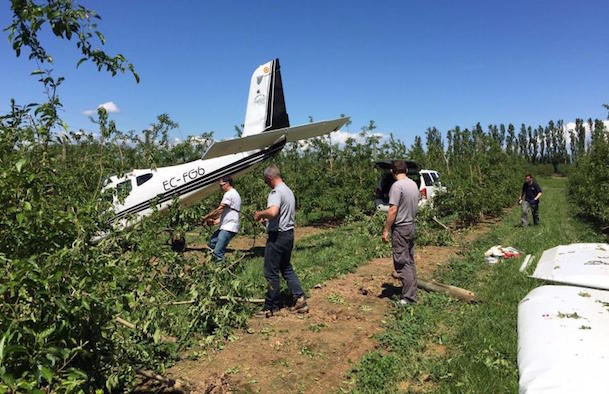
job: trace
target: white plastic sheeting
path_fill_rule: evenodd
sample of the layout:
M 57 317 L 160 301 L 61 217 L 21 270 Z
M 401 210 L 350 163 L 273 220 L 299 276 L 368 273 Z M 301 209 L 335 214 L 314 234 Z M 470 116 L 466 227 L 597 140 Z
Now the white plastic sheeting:
M 532 277 L 560 283 L 603 289 L 609 290 L 609 244 L 603 243 L 577 243 L 568 245 L 561 245 L 551 249 L 546 250 L 541 257 L 533 274 Z
M 519 390 L 521 394 L 552 393 L 609 393 L 609 291 L 598 290 L 571 286 L 542 286 L 533 290 L 520 302 L 518 312 L 518 363 L 520 375 Z

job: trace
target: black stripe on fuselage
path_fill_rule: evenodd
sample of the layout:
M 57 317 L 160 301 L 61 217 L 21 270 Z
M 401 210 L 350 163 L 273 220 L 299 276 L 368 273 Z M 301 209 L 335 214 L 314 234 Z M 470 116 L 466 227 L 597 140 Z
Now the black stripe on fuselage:
M 118 213 L 111 219 L 107 222 L 112 222 L 120 219 L 130 214 L 134 214 L 149 208 L 154 199 L 157 205 L 171 200 L 175 197 L 192 192 L 215 182 L 223 176 L 239 172 L 262 161 L 281 150 L 285 144 L 285 139 L 280 142 L 264 150 L 251 155 L 236 162 L 230 164 L 196 180 L 174 189 L 166 193 L 161 193 L 150 199 L 146 200 Z

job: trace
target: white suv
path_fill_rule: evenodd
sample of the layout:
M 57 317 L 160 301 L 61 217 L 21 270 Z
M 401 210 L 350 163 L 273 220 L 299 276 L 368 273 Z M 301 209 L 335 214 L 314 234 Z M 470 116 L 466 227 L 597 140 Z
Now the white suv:
M 419 188 L 420 194 L 419 206 L 429 203 L 438 192 L 445 192 L 446 188 L 441 186 L 439 173 L 434 170 L 419 169 L 418 164 L 412 161 L 405 161 L 408 169 L 407 176 L 415 182 Z M 384 160 L 375 162 L 375 166 L 381 171 L 381 176 L 377 185 L 375 203 L 377 209 L 386 212 L 389 207 L 389 191 L 394 181 L 393 177 L 390 171 L 392 160 Z

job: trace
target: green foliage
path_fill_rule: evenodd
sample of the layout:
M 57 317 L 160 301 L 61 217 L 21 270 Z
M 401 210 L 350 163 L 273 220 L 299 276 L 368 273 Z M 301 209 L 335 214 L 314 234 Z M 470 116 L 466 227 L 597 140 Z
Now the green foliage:
M 19 57 L 24 46 L 30 50 L 29 58 L 42 64 L 46 62 L 53 63 L 53 58 L 42 45 L 38 36 L 41 30 L 48 23 L 51 31 L 56 38 L 71 40 L 74 36 L 76 40 L 76 45 L 82 56 L 76 66 L 88 60 L 92 61 L 96 66 L 98 70 L 104 69 L 113 76 L 118 72 L 130 71 L 139 83 L 139 77 L 132 64 L 127 62 L 124 56 L 120 54 L 112 56 L 93 45 L 92 40 L 95 36 L 101 45 L 105 44 L 104 35 L 98 30 L 95 19 L 102 19 L 94 10 L 88 9 L 70 0 L 48 0 L 39 2 L 31 0 L 11 0 L 12 23 L 3 30 L 9 32 L 8 36 L 17 57 Z
M 173 208 L 167 216 L 155 215 L 132 230 L 114 233 L 98 245 L 91 245 L 88 240 L 99 231 L 108 231 L 109 201 L 99 194 L 102 179 L 110 172 L 118 172 L 147 160 L 145 151 L 140 154 L 127 146 L 113 145 L 104 141 L 112 140 L 117 132 L 102 110 L 97 121 L 100 130 L 101 142 L 84 136 L 80 142 L 66 145 L 42 139 L 27 125 L 19 122 L 21 113 L 28 113 L 28 108 L 15 111 L 0 124 L 0 166 L 0 201 L 5 208 L 0 213 L 0 274 L 5 279 L 0 286 L 0 327 L 2 348 L 0 370 L 0 390 L 30 391 L 36 388 L 64 391 L 124 388 L 133 379 L 137 366 L 160 369 L 177 356 L 178 347 L 188 345 L 195 335 L 227 335 L 229 329 L 244 323 L 247 313 L 234 297 L 248 295 L 248 286 L 221 268 L 201 261 L 195 262 L 173 252 L 163 241 L 167 236 L 162 229 L 168 228 L 184 233 L 201 214 L 196 209 L 186 211 Z M 117 316 L 135 325 L 135 330 L 117 324 Z M 173 302 L 186 298 L 193 302 L 187 306 L 173 306 Z M 177 344 L 165 344 L 162 337 L 177 337 Z
M 569 195 L 579 213 L 605 226 L 609 225 L 609 133 L 602 122 L 598 122 L 593 132 L 591 142 L 587 152 L 581 150 L 578 154 L 576 163 L 569 178 Z
M 495 216 L 501 213 L 503 208 L 512 204 L 517 198 L 525 171 L 525 163 L 522 159 L 503 150 L 498 142 L 499 134 L 494 131 L 496 126 L 490 126 L 491 133 L 485 134 L 478 123 L 471 133 L 466 129 L 462 131 L 458 127 L 450 131 L 449 148 L 445 154 L 436 153 L 434 158 L 430 157 L 426 158 L 426 167 L 440 171 L 442 175 L 442 185 L 447 187 L 447 191 L 436 196 L 434 200 L 434 208 L 438 216 L 454 217 L 462 224 L 467 225 L 480 220 L 483 215 Z M 429 130 L 428 135 L 428 145 L 435 146 L 435 151 L 443 152 L 439 139 L 436 135 L 437 131 Z

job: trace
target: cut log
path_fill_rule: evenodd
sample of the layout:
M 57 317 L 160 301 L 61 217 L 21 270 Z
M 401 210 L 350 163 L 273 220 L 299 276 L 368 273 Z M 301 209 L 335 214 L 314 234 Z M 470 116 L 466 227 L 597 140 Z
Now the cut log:
M 456 298 L 463 300 L 467 302 L 476 302 L 475 293 L 471 291 L 461 288 L 436 282 L 422 280 L 418 278 L 417 283 L 417 287 L 428 291 L 441 292 L 449 295 Z

